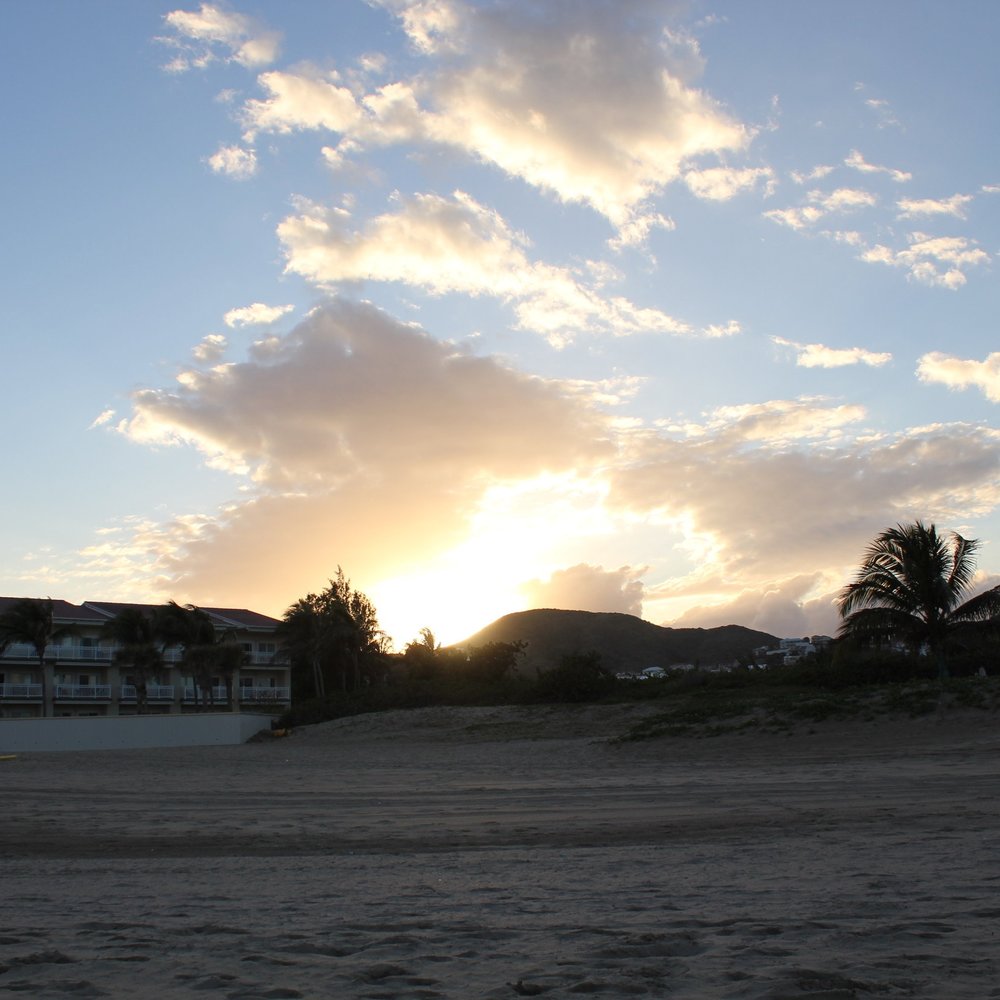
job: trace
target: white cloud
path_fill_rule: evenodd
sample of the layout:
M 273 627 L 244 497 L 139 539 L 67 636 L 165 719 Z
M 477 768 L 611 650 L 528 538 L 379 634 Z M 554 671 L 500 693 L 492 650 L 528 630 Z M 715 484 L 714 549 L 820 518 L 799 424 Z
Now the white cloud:
M 757 444 L 773 448 L 783 448 L 796 442 L 811 440 L 831 441 L 842 436 L 846 427 L 859 421 L 865 416 L 865 408 L 859 405 L 829 406 L 822 398 L 804 397 L 796 400 L 773 400 L 762 403 L 725 405 L 713 410 L 702 425 L 688 425 L 686 433 L 699 437 L 737 441 L 743 444 Z
M 899 210 L 899 218 L 909 218 L 932 215 L 950 215 L 961 219 L 965 218 L 965 206 L 974 199 L 969 195 L 956 194 L 946 199 L 902 199 L 896 202 Z
M 177 10 L 164 15 L 165 24 L 173 33 L 158 40 L 174 49 L 174 57 L 166 67 L 171 72 L 181 72 L 194 68 L 202 68 L 219 58 L 217 52 L 221 50 L 223 59 L 250 68 L 256 68 L 272 63 L 278 54 L 281 34 L 271 30 L 253 18 L 232 11 L 225 5 L 205 2 L 197 11 Z
M 220 147 L 207 161 L 213 172 L 239 179 L 245 179 L 254 175 L 257 170 L 257 160 L 256 153 L 253 149 L 230 145 Z
M 223 316 L 225 324 L 231 328 L 255 325 L 267 325 L 276 321 L 294 310 L 294 305 L 289 305 L 272 306 L 257 302 L 248 306 L 231 309 Z
M 895 126 L 899 127 L 900 123 L 887 100 L 881 99 L 869 98 L 864 101 L 865 106 L 876 115 L 877 123 L 877 127 L 880 129 Z
M 698 170 L 691 170 L 684 173 L 684 182 L 697 197 L 709 200 L 720 201 L 728 200 L 739 194 L 754 190 L 763 183 L 765 196 L 773 192 L 775 185 L 774 171 L 769 167 L 736 169 L 732 168 L 717 167 Z
M 979 388 L 989 400 L 1000 403 L 1000 352 L 991 353 L 982 361 L 959 358 L 939 352 L 932 352 L 922 356 L 918 361 L 917 375 L 923 382 L 943 384 L 953 389 L 965 389 L 971 387 Z
M 626 2 L 611 8 L 586 4 L 558 4 L 527 17 L 521 5 L 499 5 L 485 10 L 454 2 L 450 6 L 455 17 L 447 36 L 464 57 L 434 76 L 429 85 L 429 133 L 569 201 L 586 202 L 620 226 L 628 222 L 646 199 L 680 176 L 685 163 L 695 157 L 743 149 L 750 133 L 691 83 L 702 67 L 694 42 L 676 33 L 665 35 L 646 4 Z
M 872 352 L 860 347 L 844 348 L 833 348 L 820 344 L 800 344 L 774 335 L 771 342 L 793 349 L 796 354 L 796 362 L 798 366 L 810 368 L 814 367 L 831 368 L 860 364 L 876 367 L 882 366 L 892 360 L 892 354 L 884 352 Z
M 782 210 L 772 210 L 764 213 L 764 216 L 795 230 L 806 229 L 830 214 L 847 212 L 875 206 L 878 198 L 870 192 L 853 188 L 839 188 L 829 192 L 813 190 L 807 194 L 807 204 Z
M 259 75 L 258 82 L 268 94 L 268 98 L 249 100 L 244 106 L 242 117 L 248 140 L 261 131 L 285 134 L 299 130 L 323 129 L 336 132 L 350 131 L 362 121 L 362 111 L 350 89 L 340 85 L 339 74 L 333 71 L 324 74 L 317 71 L 306 73 L 293 73 L 273 71 Z
M 734 336 L 742 332 L 741 324 L 735 320 L 731 320 L 724 324 L 711 324 L 704 328 L 703 332 L 706 336 L 714 339 L 725 337 Z
M 853 150 L 844 161 L 845 165 L 860 172 L 868 174 L 885 174 L 897 183 L 903 183 L 912 179 L 912 173 L 884 166 L 868 163 L 859 151 Z
M 744 149 L 752 133 L 694 85 L 703 64 L 695 42 L 677 31 L 667 32 L 659 11 L 642 0 L 625 0 L 611 8 L 596 4 L 558 4 L 537 8 L 505 3 L 482 7 L 456 0 L 446 3 L 387 0 L 417 49 L 432 60 L 426 72 L 362 96 L 340 85 L 337 75 L 312 72 L 262 74 L 260 81 L 271 96 L 248 102 L 243 112 L 248 132 L 322 128 L 342 135 L 338 145 L 327 145 L 326 158 L 335 166 L 367 144 L 429 141 L 460 149 L 565 201 L 586 203 L 613 221 L 626 243 L 634 243 L 644 226 L 668 224 L 647 202 L 700 158 Z
M 609 572 L 599 565 L 579 564 L 568 568 L 555 571 L 547 580 L 535 579 L 521 585 L 528 607 L 630 614 L 641 618 L 643 604 L 644 586 L 640 578 L 647 569 L 625 566 Z
M 831 192 L 827 193 L 815 191 L 810 193 L 810 200 L 824 210 L 824 213 L 849 211 L 855 209 L 874 206 L 877 202 L 877 197 L 870 192 L 858 189 L 848 188 L 839 188 Z
M 396 210 L 368 220 L 362 229 L 355 229 L 350 214 L 344 208 L 330 208 L 302 201 L 297 215 L 286 218 L 277 228 L 289 270 L 323 287 L 358 281 L 402 282 L 438 294 L 492 295 L 513 305 L 519 327 L 540 333 L 559 347 L 581 333 L 604 332 L 619 336 L 641 333 L 691 334 L 690 326 L 658 310 L 639 307 L 623 297 L 604 297 L 576 271 L 529 260 L 525 237 L 513 231 L 501 216 L 460 191 L 447 198 L 429 193 L 396 198 Z
M 221 360 L 228 345 L 225 337 L 218 334 L 207 335 L 193 350 L 193 355 L 197 361 L 207 364 L 214 364 Z
M 974 242 L 962 237 L 932 237 L 922 233 L 916 232 L 909 235 L 910 246 L 903 250 L 895 251 L 881 244 L 875 245 L 861 254 L 861 259 L 867 262 L 881 263 L 905 269 L 912 279 L 927 285 L 956 289 L 964 285 L 967 280 L 964 269 L 988 263 L 990 258 L 986 252 L 974 246 Z
M 110 424 L 114 418 L 116 413 L 114 409 L 109 408 L 102 411 L 91 423 L 89 429 L 93 429 Z
M 835 170 L 835 167 L 827 165 L 819 165 L 806 172 L 792 171 L 790 175 L 792 179 L 796 184 L 803 185 L 812 181 L 823 179 Z

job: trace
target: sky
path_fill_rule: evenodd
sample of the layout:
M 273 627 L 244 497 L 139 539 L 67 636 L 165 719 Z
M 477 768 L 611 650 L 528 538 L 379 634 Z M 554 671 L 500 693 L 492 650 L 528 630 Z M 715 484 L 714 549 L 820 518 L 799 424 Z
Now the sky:
M 505 613 L 537 607 L 623 612 L 673 627 L 739 624 L 784 636 L 836 632 L 835 599 L 879 530 L 918 518 L 981 540 L 977 589 L 1000 581 L 1000 262 L 1000 68 L 995 57 L 1000 8 L 993 0 L 796 3 L 789 0 L 369 0 L 171 4 L 140 0 L 7 0 L 0 56 L 4 93 L 2 284 L 6 485 L 0 544 L 0 594 L 246 607 L 274 616 L 342 571 L 369 597 L 398 649 L 428 626 L 443 643 L 460 641 Z

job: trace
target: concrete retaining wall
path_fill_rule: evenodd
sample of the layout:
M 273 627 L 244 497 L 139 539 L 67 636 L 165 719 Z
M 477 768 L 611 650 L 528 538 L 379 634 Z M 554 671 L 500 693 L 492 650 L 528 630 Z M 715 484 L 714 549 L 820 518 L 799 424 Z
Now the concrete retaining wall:
M 261 730 L 270 728 L 272 715 L 227 712 L 180 715 L 35 719 L 0 719 L 0 752 L 97 750 L 241 744 Z

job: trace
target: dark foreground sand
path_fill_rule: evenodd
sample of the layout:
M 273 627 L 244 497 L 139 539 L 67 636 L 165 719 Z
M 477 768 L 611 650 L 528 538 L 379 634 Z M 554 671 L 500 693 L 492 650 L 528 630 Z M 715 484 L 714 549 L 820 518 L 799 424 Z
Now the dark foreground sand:
M 788 736 L 754 735 L 614 744 L 637 708 L 432 710 L 353 719 L 297 731 L 290 739 L 237 747 L 26 755 L 0 765 L 0 996 L 51 997 L 389 998 L 644 997 L 683 998 L 1000 998 L 1000 718 L 985 714 L 884 723 L 826 724 Z

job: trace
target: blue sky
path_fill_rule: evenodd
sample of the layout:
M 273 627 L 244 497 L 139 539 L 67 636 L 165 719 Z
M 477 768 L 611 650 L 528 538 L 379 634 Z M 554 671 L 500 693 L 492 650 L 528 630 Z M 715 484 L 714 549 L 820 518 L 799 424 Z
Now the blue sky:
M 7 3 L 0 66 L 8 95 L 2 179 L 7 236 L 2 245 L 8 498 L 0 547 L 0 591 L 11 595 L 156 600 L 248 607 L 276 615 L 344 567 L 400 646 L 426 625 L 445 641 L 459 640 L 505 612 L 541 606 L 629 612 L 666 625 L 742 624 L 785 635 L 833 631 L 832 597 L 848 581 L 865 545 L 881 528 L 918 517 L 982 540 L 980 586 L 1000 574 L 1000 357 L 996 338 L 1000 167 L 995 40 L 1000 12 L 993 2 L 939 3 L 468 2 L 425 0 L 167 5 L 140 0 L 43 4 Z

